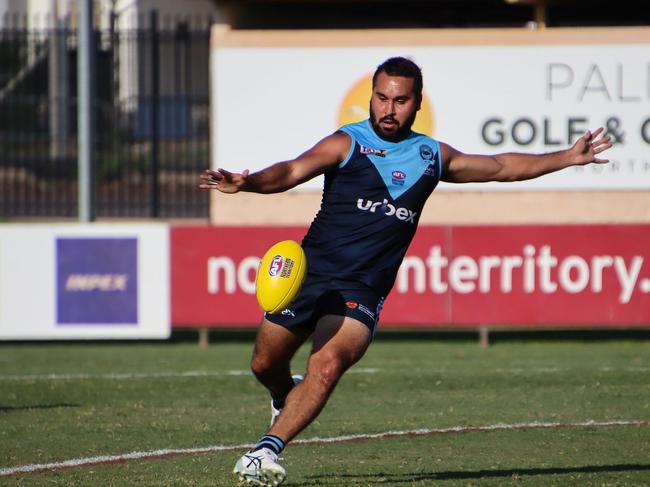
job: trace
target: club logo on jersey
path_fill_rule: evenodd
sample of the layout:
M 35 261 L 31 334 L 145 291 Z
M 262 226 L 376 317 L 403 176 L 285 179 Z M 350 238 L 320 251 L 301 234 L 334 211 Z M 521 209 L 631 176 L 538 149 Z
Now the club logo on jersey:
M 371 213 L 375 213 L 377 212 L 382 213 L 386 216 L 393 216 L 399 220 L 413 224 L 416 224 L 414 219 L 417 214 L 409 209 L 402 207 L 397 208 L 393 205 L 389 203 L 387 199 L 385 199 L 381 202 L 374 202 L 371 200 L 364 200 L 363 198 L 359 198 L 357 202 L 357 208 L 363 211 L 367 211 Z
M 425 160 L 433 160 L 434 153 L 433 149 L 429 146 L 425 144 L 422 144 L 419 149 L 421 158 Z
M 386 157 L 388 151 L 385 149 L 375 149 L 362 145 L 360 145 L 360 150 L 361 154 L 368 154 L 375 155 L 381 157 Z
M 403 186 L 405 182 L 406 176 L 404 172 L 397 170 L 393 171 L 392 172 L 392 182 L 393 184 Z
M 348 309 L 355 309 L 360 305 L 356 302 L 352 301 L 346 301 L 346 303 L 345 304 Z
M 269 267 L 268 272 L 270 276 L 275 277 L 280 274 L 281 271 L 284 264 L 284 258 L 280 255 L 275 255 L 271 261 Z

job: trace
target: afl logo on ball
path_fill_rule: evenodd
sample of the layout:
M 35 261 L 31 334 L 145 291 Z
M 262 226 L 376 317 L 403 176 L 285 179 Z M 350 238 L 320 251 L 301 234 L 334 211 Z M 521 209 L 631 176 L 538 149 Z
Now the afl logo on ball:
M 284 263 L 284 259 L 281 255 L 278 255 L 274 256 L 270 263 L 268 271 L 269 275 L 273 277 L 279 275 Z

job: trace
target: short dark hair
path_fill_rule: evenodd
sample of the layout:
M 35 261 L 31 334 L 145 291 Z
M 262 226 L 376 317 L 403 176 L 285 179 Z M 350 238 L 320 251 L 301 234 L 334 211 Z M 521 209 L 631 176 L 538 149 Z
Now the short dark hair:
M 373 90 L 374 89 L 378 75 L 383 72 L 390 76 L 399 76 L 414 79 L 414 84 L 413 89 L 416 95 L 420 98 L 422 97 L 423 83 L 423 79 L 421 69 L 418 65 L 409 59 L 402 57 L 393 57 L 388 59 L 378 66 L 373 76 L 372 83 Z

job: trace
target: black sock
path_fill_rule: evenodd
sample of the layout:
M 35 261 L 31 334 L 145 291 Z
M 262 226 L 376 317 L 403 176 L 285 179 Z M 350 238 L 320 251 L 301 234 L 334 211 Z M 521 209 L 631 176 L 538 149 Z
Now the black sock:
M 284 407 L 286 399 L 286 395 L 280 398 L 276 398 L 272 397 L 272 403 L 274 408 L 278 410 L 280 410 Z
M 280 411 L 283 407 L 284 409 L 285 402 L 289 392 L 295 387 L 295 381 L 294 383 L 289 391 L 285 395 L 278 397 L 271 394 L 272 402 L 274 408 Z
M 278 437 L 273 435 L 264 435 L 256 445 L 252 451 L 256 451 L 262 448 L 267 448 L 273 451 L 278 455 L 279 455 L 286 445 L 284 441 Z

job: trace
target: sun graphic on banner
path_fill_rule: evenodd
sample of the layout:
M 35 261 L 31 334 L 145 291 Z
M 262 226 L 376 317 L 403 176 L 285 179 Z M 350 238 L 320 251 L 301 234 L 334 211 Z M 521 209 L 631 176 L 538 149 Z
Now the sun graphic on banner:
M 348 90 L 340 106 L 338 117 L 338 126 L 356 122 L 369 118 L 369 102 L 372 91 L 372 75 L 369 74 L 358 81 Z M 433 137 L 435 129 L 435 124 L 432 106 L 427 94 L 423 92 L 423 99 L 412 130 Z

